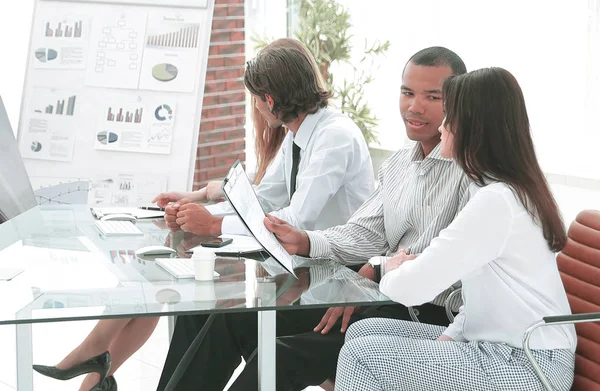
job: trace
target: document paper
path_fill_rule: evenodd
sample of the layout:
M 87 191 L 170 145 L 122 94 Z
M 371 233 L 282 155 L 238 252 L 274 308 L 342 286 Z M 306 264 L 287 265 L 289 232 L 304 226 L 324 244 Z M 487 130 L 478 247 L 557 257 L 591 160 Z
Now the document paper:
M 295 276 L 293 269 L 293 258 L 283 247 L 279 242 L 273 233 L 267 230 L 264 224 L 264 219 L 266 215 L 240 162 L 238 161 L 233 165 L 223 183 L 223 191 L 226 197 L 240 218 L 254 237 L 263 247 L 268 252 L 270 256 L 283 266 L 288 272 Z

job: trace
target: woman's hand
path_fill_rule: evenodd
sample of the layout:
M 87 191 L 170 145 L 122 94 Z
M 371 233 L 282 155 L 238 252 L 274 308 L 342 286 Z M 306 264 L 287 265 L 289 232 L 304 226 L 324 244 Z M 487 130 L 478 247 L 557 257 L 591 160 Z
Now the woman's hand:
M 387 260 L 386 264 L 385 265 L 385 271 L 386 273 L 392 270 L 396 269 L 405 262 L 410 260 L 414 260 L 416 257 L 415 255 L 407 255 L 405 250 L 404 249 L 400 249 L 397 254 L 393 257 Z

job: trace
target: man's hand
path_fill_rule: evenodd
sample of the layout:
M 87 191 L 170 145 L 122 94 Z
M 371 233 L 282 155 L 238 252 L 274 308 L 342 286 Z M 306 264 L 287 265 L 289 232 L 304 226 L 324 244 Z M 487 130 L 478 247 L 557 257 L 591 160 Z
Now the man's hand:
M 416 259 L 416 255 L 407 255 L 404 249 L 401 249 L 395 256 L 387 260 L 386 264 L 385 265 L 385 271 L 386 273 L 392 270 L 396 269 L 402 264 L 407 261 Z
M 446 335 L 443 334 L 439 336 L 436 340 L 437 341 L 453 341 L 455 340 L 450 337 Z
M 168 205 L 165 209 L 165 220 L 167 224 L 167 227 L 173 232 L 175 232 L 181 230 L 181 227 L 176 223 L 177 215 L 177 214 L 179 210 L 179 206 L 180 205 L 177 204 L 173 205 Z
M 167 193 L 162 193 L 155 197 L 152 201 L 152 203 L 156 203 L 159 207 L 163 208 L 167 206 L 171 202 L 176 202 L 184 198 L 189 197 L 189 192 L 165 192 Z
M 205 188 L 206 196 L 208 201 L 216 202 L 220 202 L 224 201 L 224 194 L 222 190 L 222 181 L 210 181 Z
M 289 254 L 294 255 L 309 256 L 310 250 L 310 242 L 308 237 L 305 232 L 298 229 L 292 226 L 286 222 L 268 214 L 264 221 L 266 228 L 276 236 L 279 241 Z
M 186 203 L 178 206 L 179 207 L 175 223 L 184 230 L 199 235 L 221 235 L 221 225 L 223 218 L 214 216 L 202 205 L 191 203 Z
M 327 334 L 337 321 L 339 317 L 343 315 L 342 323 L 340 331 L 344 334 L 347 329 L 352 314 L 356 312 L 360 307 L 352 306 L 347 307 L 331 307 L 323 317 L 321 321 L 314 329 L 315 333 L 320 331 L 323 334 Z M 365 264 L 359 271 L 360 275 L 374 281 L 375 276 L 373 268 L 369 264 Z
M 321 334 L 327 334 L 333 327 L 339 318 L 343 315 L 341 328 L 340 330 L 343 334 L 347 330 L 351 316 L 355 311 L 359 307 L 348 306 L 350 307 L 331 307 L 326 313 L 323 317 L 321 321 L 314 329 L 315 332 L 321 332 Z

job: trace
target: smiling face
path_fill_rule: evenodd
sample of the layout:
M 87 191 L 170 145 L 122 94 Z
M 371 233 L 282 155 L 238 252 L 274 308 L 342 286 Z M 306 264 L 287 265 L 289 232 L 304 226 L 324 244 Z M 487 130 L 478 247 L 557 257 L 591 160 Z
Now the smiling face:
M 444 118 L 442 98 L 442 88 L 444 80 L 452 75 L 452 69 L 448 66 L 423 66 L 408 62 L 403 74 L 400 101 L 400 110 L 402 118 L 405 124 L 408 137 L 414 141 L 421 142 L 425 156 L 439 143 L 440 137 L 439 128 Z

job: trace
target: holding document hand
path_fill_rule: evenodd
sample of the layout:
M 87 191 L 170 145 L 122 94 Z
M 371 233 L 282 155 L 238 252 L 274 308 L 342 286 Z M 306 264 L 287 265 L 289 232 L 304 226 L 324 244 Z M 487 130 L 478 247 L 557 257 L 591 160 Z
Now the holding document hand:
M 295 255 L 308 256 L 310 251 L 310 244 L 309 239 L 306 233 L 294 227 L 286 222 L 271 215 L 267 215 L 264 220 L 265 225 L 268 230 L 273 233 L 281 244 L 290 255 Z

